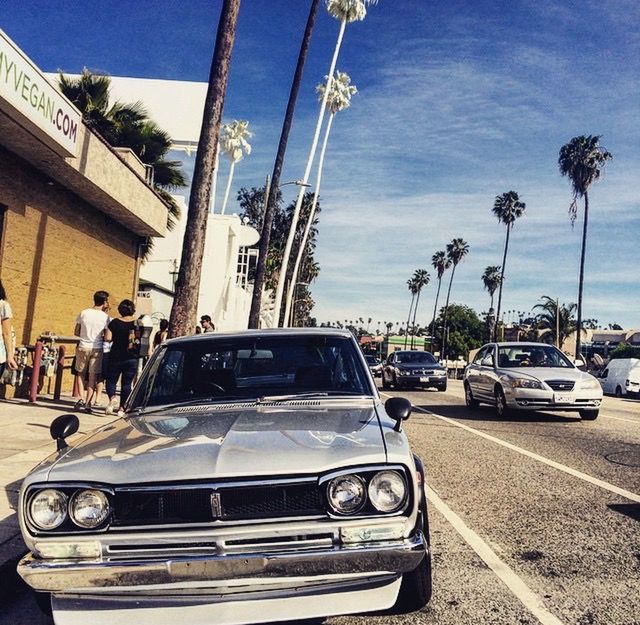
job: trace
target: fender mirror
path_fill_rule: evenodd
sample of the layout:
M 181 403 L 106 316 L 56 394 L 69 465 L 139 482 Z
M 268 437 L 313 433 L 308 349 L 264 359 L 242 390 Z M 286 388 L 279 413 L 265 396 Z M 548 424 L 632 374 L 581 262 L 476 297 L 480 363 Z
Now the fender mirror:
M 385 402 L 385 409 L 387 413 L 392 419 L 396 421 L 395 431 L 400 432 L 402 422 L 408 419 L 411 413 L 412 405 L 410 401 L 401 397 L 392 397 Z
M 57 442 L 57 450 L 60 451 L 64 449 L 68 446 L 65 439 L 78 431 L 79 427 L 79 420 L 77 416 L 73 414 L 65 414 L 54 419 L 50 426 L 50 431 L 51 437 Z

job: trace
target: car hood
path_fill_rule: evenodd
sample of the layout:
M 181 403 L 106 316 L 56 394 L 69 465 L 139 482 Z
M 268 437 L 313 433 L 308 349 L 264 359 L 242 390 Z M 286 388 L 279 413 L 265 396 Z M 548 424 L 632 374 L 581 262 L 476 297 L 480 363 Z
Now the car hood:
M 580 380 L 594 378 L 589 374 L 581 371 L 577 369 L 573 369 L 557 367 L 523 367 L 521 368 L 506 369 L 500 370 L 506 375 L 513 377 L 533 378 L 544 381 L 551 380 L 570 380 L 576 382 Z
M 414 371 L 441 370 L 445 368 L 439 363 L 425 364 L 406 364 L 400 363 L 395 365 L 397 369 L 405 371 Z
M 235 477 L 314 474 L 360 463 L 381 463 L 386 461 L 385 447 L 375 402 L 371 399 L 348 404 L 327 403 L 316 407 L 292 407 L 288 406 L 227 409 L 222 408 L 173 411 L 117 420 L 85 438 L 72 448 L 65 450 L 50 467 L 48 481 L 76 480 L 112 484 L 141 483 Z

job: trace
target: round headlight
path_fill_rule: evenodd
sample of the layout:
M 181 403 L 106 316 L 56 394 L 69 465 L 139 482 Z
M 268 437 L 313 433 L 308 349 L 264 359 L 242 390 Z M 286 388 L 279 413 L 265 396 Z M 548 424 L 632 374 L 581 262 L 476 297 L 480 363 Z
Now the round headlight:
M 109 514 L 110 510 L 109 502 L 105 494 L 98 490 L 91 489 L 77 492 L 72 498 L 70 506 L 70 514 L 73 521 L 78 525 L 84 528 L 94 528 L 99 526 L 105 521 Z
M 394 471 L 383 471 L 376 474 L 369 483 L 368 490 L 369 498 L 374 507 L 381 512 L 387 513 L 395 511 L 401 507 L 405 500 L 406 494 L 406 485 L 404 480 L 398 472 Z
M 365 502 L 365 487 L 362 479 L 355 475 L 345 475 L 332 479 L 328 485 L 327 492 L 328 500 L 331 507 L 335 512 L 342 514 L 348 514 L 357 512 L 362 508 Z
M 36 527 L 42 530 L 51 530 L 57 528 L 64 522 L 67 517 L 67 498 L 65 494 L 55 489 L 46 489 L 35 494 L 31 500 L 29 507 L 29 515 L 31 520 Z

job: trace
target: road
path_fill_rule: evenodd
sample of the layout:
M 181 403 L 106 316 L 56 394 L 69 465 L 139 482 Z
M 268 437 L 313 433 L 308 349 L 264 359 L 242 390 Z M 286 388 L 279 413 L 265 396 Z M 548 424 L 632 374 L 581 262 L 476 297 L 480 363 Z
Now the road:
M 465 408 L 461 383 L 452 380 L 446 393 L 431 391 L 385 392 L 385 396 L 399 393 L 413 401 L 415 409 L 405 428 L 415 450 L 425 462 L 428 475 L 431 535 L 434 558 L 434 595 L 430 605 L 418 614 L 404 616 L 372 615 L 327 618 L 326 625 L 365 625 L 411 623 L 444 625 L 640 625 L 640 401 L 606 397 L 598 420 L 584 423 L 579 418 L 558 413 L 535 413 L 503 420 L 497 419 L 489 406 L 473 410 Z M 51 621 L 40 615 L 26 590 L 0 614 L 0 623 L 9 625 L 50 625 Z

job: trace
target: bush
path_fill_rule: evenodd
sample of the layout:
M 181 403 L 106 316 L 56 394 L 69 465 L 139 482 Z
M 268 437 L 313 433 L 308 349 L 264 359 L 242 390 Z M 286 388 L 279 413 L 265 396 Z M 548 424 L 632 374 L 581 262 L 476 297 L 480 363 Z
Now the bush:
M 635 347 L 623 342 L 618 345 L 610 354 L 610 359 L 631 358 L 636 358 L 640 359 L 640 347 Z

